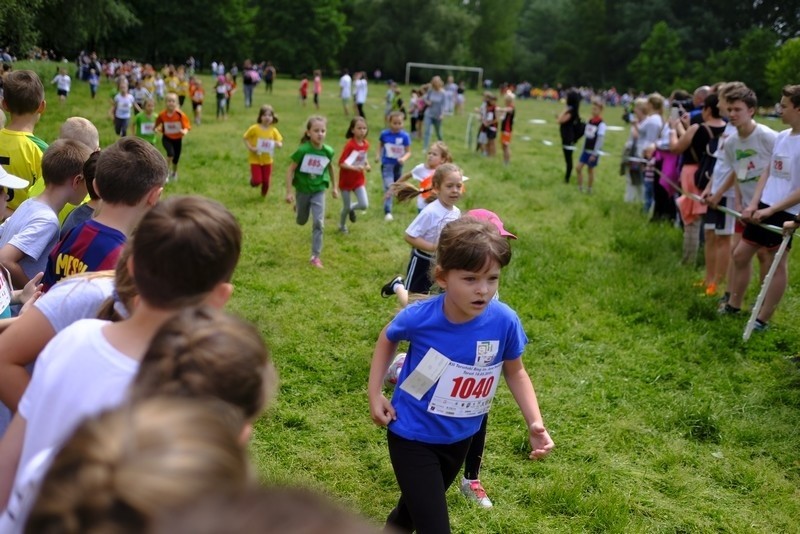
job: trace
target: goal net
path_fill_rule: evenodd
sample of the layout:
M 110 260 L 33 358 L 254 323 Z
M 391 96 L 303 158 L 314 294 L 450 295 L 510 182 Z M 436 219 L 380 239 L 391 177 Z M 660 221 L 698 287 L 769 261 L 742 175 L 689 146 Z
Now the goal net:
M 483 68 L 478 67 L 462 66 L 455 65 L 406 62 L 405 79 L 405 84 L 416 83 L 424 83 L 429 81 L 435 75 L 439 75 L 446 84 L 448 76 L 453 76 L 456 83 L 463 81 L 467 88 L 481 90 L 483 85 Z

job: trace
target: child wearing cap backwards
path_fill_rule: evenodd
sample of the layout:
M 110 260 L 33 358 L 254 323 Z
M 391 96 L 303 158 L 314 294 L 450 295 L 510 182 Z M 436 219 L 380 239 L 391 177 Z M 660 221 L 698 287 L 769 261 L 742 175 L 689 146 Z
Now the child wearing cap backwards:
M 463 495 L 483 508 L 492 508 L 493 505 L 479 479 L 479 474 L 484 451 L 487 425 L 488 421 L 488 414 L 485 414 L 479 430 L 473 437 L 464 462 L 464 473 L 460 485 L 460 489 Z M 502 236 L 511 239 L 517 239 L 515 235 L 506 230 L 502 221 L 494 212 L 484 209 L 474 209 L 467 212 L 466 216 L 492 223 Z M 392 362 L 383 382 L 388 386 L 395 385 L 405 360 L 406 353 L 399 353 Z M 499 299 L 499 293 L 495 293 L 494 299 Z

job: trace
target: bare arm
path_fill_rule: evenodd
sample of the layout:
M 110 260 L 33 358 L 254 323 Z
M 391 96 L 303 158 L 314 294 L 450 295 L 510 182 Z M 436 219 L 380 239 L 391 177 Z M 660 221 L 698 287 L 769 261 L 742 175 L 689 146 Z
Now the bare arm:
M 436 244 L 428 241 L 420 237 L 413 237 L 407 234 L 404 234 L 404 240 L 408 243 L 413 247 L 418 249 L 432 254 L 436 252 Z
M 376 425 L 383 426 L 388 425 L 391 421 L 396 420 L 396 412 L 388 399 L 383 395 L 382 388 L 383 379 L 397 348 L 397 343 L 390 341 L 386 335 L 387 326 L 383 328 L 377 340 L 371 363 L 368 386 L 368 392 L 371 418 Z
M 286 195 L 285 199 L 288 204 L 294 202 L 295 198 L 294 194 L 292 192 L 292 184 L 295 171 L 298 166 L 296 162 L 292 161 L 289 166 L 287 170 L 286 185 Z
M 24 287 L 30 280 L 24 272 L 19 264 L 25 255 L 21 250 L 10 244 L 5 244 L 0 250 L 0 263 L 10 272 L 12 283 L 15 287 Z
M 18 317 L 0 336 L 0 400 L 10 411 L 16 411 L 19 402 L 30 380 L 30 376 L 25 367 L 36 360 L 38 355 L 56 333 L 46 316 L 37 307 L 33 307 L 24 314 Z
M 529 432 L 529 437 L 532 449 L 530 459 L 537 459 L 546 456 L 554 446 L 553 442 L 544 426 L 537 399 L 531 380 L 524 367 L 521 358 L 506 360 L 503 365 L 503 371 L 506 382 L 525 419 Z

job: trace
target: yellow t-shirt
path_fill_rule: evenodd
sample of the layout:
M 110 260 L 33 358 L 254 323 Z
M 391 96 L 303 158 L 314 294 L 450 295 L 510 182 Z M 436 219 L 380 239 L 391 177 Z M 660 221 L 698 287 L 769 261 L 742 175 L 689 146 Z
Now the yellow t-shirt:
M 279 131 L 273 125 L 266 128 L 259 124 L 253 124 L 245 133 L 243 137 L 250 145 L 255 146 L 260 150 L 260 155 L 248 150 L 248 160 L 250 164 L 263 165 L 268 165 L 273 163 L 274 151 L 276 147 L 275 143 L 284 141 Z
M 13 130 L 4 129 L 0 130 L 0 162 L 7 172 L 24 179 L 29 180 L 30 184 L 27 190 L 16 190 L 14 198 L 8 205 L 9 209 L 14 210 L 26 199 L 35 195 L 44 190 L 44 181 L 42 177 L 42 160 L 43 152 L 49 145 L 31 133 Z

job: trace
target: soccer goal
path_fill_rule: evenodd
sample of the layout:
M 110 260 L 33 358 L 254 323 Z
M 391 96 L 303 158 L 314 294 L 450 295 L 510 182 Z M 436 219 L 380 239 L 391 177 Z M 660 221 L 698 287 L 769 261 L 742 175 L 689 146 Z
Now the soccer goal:
M 444 71 L 446 81 L 446 75 L 452 74 L 453 71 L 460 71 L 473 73 L 477 73 L 477 84 L 476 86 L 478 90 L 482 89 L 483 83 L 483 68 L 442 64 L 436 64 L 413 62 L 406 63 L 405 78 L 405 84 L 409 86 L 412 68 L 430 70 L 435 70 Z

